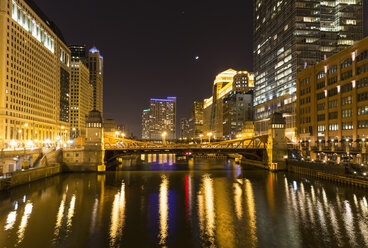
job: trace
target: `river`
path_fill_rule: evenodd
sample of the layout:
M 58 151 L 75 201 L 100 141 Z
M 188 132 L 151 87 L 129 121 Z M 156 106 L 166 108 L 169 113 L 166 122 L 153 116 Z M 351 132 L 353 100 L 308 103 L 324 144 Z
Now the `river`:
M 0 247 L 250 247 L 368 247 L 368 213 L 367 192 L 361 189 L 304 177 L 284 172 L 274 173 L 250 167 L 242 167 L 229 160 L 201 159 L 181 159 L 172 155 L 151 155 L 137 158 L 124 160 L 123 164 L 104 174 L 64 174 L 15 188 L 7 192 L 0 193 Z

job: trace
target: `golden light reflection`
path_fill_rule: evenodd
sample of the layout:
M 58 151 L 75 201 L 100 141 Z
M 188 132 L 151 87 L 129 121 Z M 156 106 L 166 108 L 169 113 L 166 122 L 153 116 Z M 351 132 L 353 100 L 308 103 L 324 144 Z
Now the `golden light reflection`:
M 239 221 L 242 217 L 243 210 L 242 207 L 242 191 L 241 187 L 238 183 L 234 183 L 233 190 L 234 188 L 234 193 L 235 211 L 238 219 Z
M 354 226 L 354 221 L 353 223 L 354 218 L 352 212 L 351 207 L 348 201 L 344 201 L 345 207 L 345 211 L 343 215 L 343 218 L 345 225 L 344 224 L 347 233 L 350 240 L 349 240 L 350 242 L 353 247 L 357 247 L 356 238 L 356 234 Z
M 117 242 L 119 241 L 122 236 L 123 232 L 124 225 L 125 219 L 125 207 L 126 203 L 125 196 L 125 184 L 126 183 L 122 182 L 121 189 L 115 196 L 112 208 L 111 218 L 110 233 L 110 247 L 116 247 Z
M 168 188 L 169 182 L 166 176 L 162 175 L 161 177 L 162 181 L 160 187 L 159 200 L 159 204 L 160 224 L 160 234 L 159 236 L 160 240 L 159 244 L 161 245 L 165 245 L 168 234 Z
M 72 219 L 74 215 L 75 205 L 76 196 L 74 194 L 71 199 L 70 204 L 67 217 L 67 227 L 70 228 L 71 228 L 72 224 Z
M 198 212 L 200 223 L 201 237 L 206 237 L 208 241 L 211 245 L 209 246 L 215 246 L 215 217 L 216 217 L 214 205 L 214 201 L 213 182 L 209 174 L 205 174 L 202 178 L 202 184 L 201 191 L 198 195 L 198 208 L 199 214 Z
M 7 230 L 12 229 L 15 223 L 16 219 L 16 215 L 17 215 L 16 211 L 11 211 L 8 215 L 6 223 L 8 224 L 5 226 L 5 230 Z
M 256 217 L 256 212 L 254 194 L 251 182 L 247 179 L 245 181 L 245 187 L 246 203 L 249 221 L 250 245 L 251 243 L 250 247 L 256 247 L 257 245 L 258 240 L 257 236 Z
M 62 224 L 62 220 L 64 215 L 65 203 L 65 193 L 62 201 L 61 201 L 58 212 L 54 235 L 57 236 L 59 235 L 60 229 Z
M 25 207 L 23 217 L 22 217 L 20 225 L 18 231 L 18 243 L 19 243 L 23 240 L 24 236 L 24 233 L 28 223 L 29 218 L 32 212 L 33 206 L 33 204 L 31 203 L 27 203 Z

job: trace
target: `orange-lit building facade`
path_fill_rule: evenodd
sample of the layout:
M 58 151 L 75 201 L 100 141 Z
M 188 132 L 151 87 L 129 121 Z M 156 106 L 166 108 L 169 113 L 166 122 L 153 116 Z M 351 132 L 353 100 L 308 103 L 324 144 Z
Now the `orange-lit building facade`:
M 310 141 L 312 145 L 321 142 L 325 144 L 333 142 L 344 142 L 348 141 L 357 143 L 368 138 L 368 38 L 365 38 L 354 45 L 342 51 L 319 63 L 304 70 L 297 75 L 297 124 L 298 136 L 301 141 Z

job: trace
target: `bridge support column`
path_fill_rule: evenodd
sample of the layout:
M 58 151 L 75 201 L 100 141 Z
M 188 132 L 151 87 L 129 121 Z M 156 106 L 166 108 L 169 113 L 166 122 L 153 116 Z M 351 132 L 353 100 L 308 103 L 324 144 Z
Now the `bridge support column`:
M 274 113 L 270 121 L 268 133 L 267 151 L 268 159 L 268 169 L 272 171 L 286 170 L 286 160 L 288 157 L 288 150 L 287 143 L 285 135 L 285 126 L 286 124 L 285 119 L 282 115 L 282 113 Z

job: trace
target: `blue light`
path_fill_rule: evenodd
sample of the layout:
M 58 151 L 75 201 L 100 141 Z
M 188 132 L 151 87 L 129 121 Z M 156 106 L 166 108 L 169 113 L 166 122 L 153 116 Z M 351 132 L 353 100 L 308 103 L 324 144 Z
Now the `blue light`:
M 96 48 L 94 47 L 90 49 L 89 52 L 94 53 L 100 53 L 100 51 Z
M 169 102 L 173 102 L 173 100 L 167 99 L 154 99 L 152 98 L 149 100 L 154 101 L 158 101 Z

